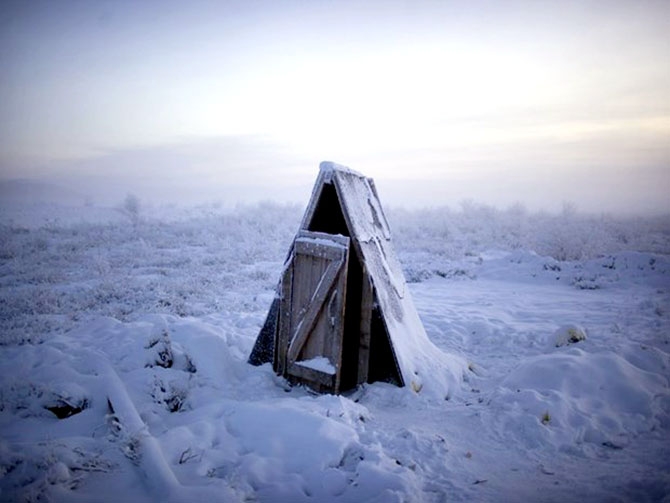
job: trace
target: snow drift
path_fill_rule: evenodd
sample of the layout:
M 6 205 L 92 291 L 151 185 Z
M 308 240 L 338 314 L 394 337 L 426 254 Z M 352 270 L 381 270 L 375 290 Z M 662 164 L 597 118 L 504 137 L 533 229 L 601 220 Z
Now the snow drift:
M 554 221 L 590 222 L 564 230 L 578 242 L 589 235 L 613 239 L 591 240 L 588 254 L 573 260 L 560 260 L 527 243 L 551 243 L 551 217 L 500 212 L 483 215 L 476 207 L 455 212 L 390 215 L 401 265 L 411 282 L 406 285 L 428 336 L 439 350 L 467 360 L 464 379 L 449 397 L 410 392 L 382 382 L 364 386 L 346 396 L 316 396 L 277 377 L 269 366 L 253 367 L 245 362 L 273 296 L 274 282 L 301 215 L 300 208 L 268 205 L 226 212 L 219 207 L 144 209 L 136 226 L 117 211 L 98 208 L 82 217 L 80 208 L 2 210 L 0 250 L 0 499 L 11 501 L 152 501 L 170 498 L 175 501 L 474 501 L 526 500 L 663 501 L 670 493 L 670 267 L 668 237 L 657 221 L 625 222 L 600 221 L 599 234 L 590 232 L 599 220 L 573 215 Z M 565 326 L 581 327 L 587 338 L 556 348 L 556 334 Z M 520 231 L 512 244 L 501 224 Z

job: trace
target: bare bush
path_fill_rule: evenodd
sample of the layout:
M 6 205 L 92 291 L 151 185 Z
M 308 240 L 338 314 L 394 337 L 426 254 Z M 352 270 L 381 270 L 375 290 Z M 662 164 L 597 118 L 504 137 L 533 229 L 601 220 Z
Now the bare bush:
M 141 206 L 140 199 L 135 195 L 130 193 L 124 198 L 123 209 L 124 213 L 129 217 L 133 225 L 133 226 L 137 226 L 140 220 L 140 214 Z

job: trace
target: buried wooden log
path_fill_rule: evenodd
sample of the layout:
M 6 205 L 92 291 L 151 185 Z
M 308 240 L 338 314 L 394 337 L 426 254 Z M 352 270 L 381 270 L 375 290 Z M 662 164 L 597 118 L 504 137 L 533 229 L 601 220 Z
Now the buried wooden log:
M 180 492 L 181 486 L 164 457 L 157 441 L 150 433 L 146 425 L 141 419 L 124 386 L 117 374 L 109 364 L 104 363 L 104 380 L 107 384 L 107 400 L 113 424 L 117 434 L 126 444 L 124 452 L 129 459 L 139 466 L 142 472 L 144 481 L 152 492 L 152 496 L 163 501 Z

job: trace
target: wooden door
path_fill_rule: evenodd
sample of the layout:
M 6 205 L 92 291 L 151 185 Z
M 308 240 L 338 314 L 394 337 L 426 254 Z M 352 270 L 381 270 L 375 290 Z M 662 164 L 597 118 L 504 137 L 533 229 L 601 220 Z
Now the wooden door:
M 292 260 L 283 277 L 277 349 L 275 364 L 277 372 L 295 381 L 302 382 L 321 392 L 338 393 L 340 387 L 347 272 L 349 251 L 349 237 L 306 231 L 300 231 L 294 243 Z

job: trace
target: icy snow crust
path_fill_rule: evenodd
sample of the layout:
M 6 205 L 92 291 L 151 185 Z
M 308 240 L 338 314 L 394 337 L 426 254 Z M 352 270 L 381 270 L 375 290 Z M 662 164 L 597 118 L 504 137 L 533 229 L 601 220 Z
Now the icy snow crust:
M 302 212 L 299 208 L 266 205 L 227 212 L 212 206 L 179 210 L 146 208 L 139 222 L 124 221 L 116 211 L 98 208 L 79 219 L 75 208 L 3 209 L 0 254 L 0 501 L 325 501 L 667 501 L 670 490 L 670 278 L 668 233 L 638 233 L 649 222 L 609 223 L 612 233 L 577 217 L 485 214 L 473 208 L 450 214 L 447 222 L 420 212 L 391 214 L 399 262 L 410 282 L 403 288 L 412 296 L 428 336 L 442 355 L 452 354 L 468 363 L 448 398 L 379 383 L 365 386 L 348 396 L 318 396 L 301 387 L 291 388 L 266 365 L 256 368 L 245 362 L 273 297 L 276 280 Z M 589 244 L 591 257 L 564 261 L 508 243 L 509 233 L 496 237 L 501 225 L 520 232 L 514 239 L 570 255 Z M 594 244 L 583 236 L 626 236 L 629 249 L 606 247 L 600 257 Z M 573 232 L 563 233 L 559 224 L 567 218 Z M 580 329 L 587 338 L 572 337 L 569 329 Z M 59 420 L 52 410 L 68 415 Z

